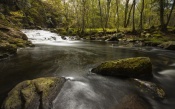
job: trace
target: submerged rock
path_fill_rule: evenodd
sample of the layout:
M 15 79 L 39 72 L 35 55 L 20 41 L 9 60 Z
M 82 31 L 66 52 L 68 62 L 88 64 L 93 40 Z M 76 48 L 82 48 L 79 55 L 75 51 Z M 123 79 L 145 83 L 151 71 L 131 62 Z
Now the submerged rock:
M 47 78 L 40 78 L 32 80 L 28 80 L 20 83 L 8 93 L 8 97 L 6 99 L 3 104 L 2 109 L 47 109 L 51 108 L 52 102 L 61 89 L 63 85 L 66 80 L 63 78 L 49 77 L 45 77 Z
M 175 50 L 175 41 L 170 41 L 166 42 L 163 42 L 163 43 L 159 45 L 159 47 L 169 50 Z
M 134 84 L 135 84 L 140 91 L 140 92 L 150 96 L 153 98 L 158 99 L 164 99 L 166 95 L 164 90 L 163 89 L 163 88 L 156 84 L 151 82 L 141 80 L 137 79 L 133 79 Z
M 103 63 L 97 67 L 92 69 L 92 72 L 95 73 L 103 75 L 111 76 L 115 76 L 130 77 L 142 77 L 140 78 L 145 77 L 143 78 L 152 76 L 152 65 L 150 59 L 147 57 L 138 57 L 134 58 L 121 59 L 113 61 L 108 61 Z
M 120 100 L 118 105 L 114 108 L 112 109 L 152 109 L 149 103 L 147 102 L 143 99 L 137 95 L 133 94 L 129 95 L 124 96 L 121 100 Z

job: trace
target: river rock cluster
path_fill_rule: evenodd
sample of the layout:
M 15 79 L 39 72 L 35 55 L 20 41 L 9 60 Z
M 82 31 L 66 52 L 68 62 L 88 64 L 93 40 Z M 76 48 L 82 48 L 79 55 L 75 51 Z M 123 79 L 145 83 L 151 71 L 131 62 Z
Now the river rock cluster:
M 53 101 L 59 93 L 62 87 L 66 81 L 66 79 L 62 77 L 43 77 L 45 78 L 40 78 L 32 80 L 27 80 L 20 83 L 8 93 L 8 95 L 4 101 L 3 106 L 2 104 L 2 109 L 48 109 L 52 108 L 52 103 Z M 92 69 L 92 72 L 98 74 L 105 76 L 120 77 L 128 79 L 135 87 L 141 90 L 141 92 L 156 99 L 160 100 L 165 98 L 165 93 L 163 89 L 158 85 L 154 83 L 144 80 L 152 77 L 152 67 L 151 60 L 147 57 L 135 57 L 133 58 L 121 59 L 113 61 L 108 61 L 101 64 L 95 68 Z M 119 105 L 113 108 L 115 109 L 151 109 L 151 107 L 149 103 L 148 103 L 138 95 L 136 94 L 130 94 L 125 96 L 120 100 L 119 101 Z
M 138 90 L 142 93 L 149 96 L 160 100 L 165 98 L 165 92 L 162 87 L 152 82 L 148 81 L 153 75 L 152 72 L 152 65 L 151 60 L 147 57 L 137 57 L 133 58 L 121 59 L 117 60 L 104 62 L 95 68 L 92 69 L 92 72 L 98 74 L 105 76 L 120 77 L 124 78 L 129 79 L 131 83 L 133 83 Z M 131 109 L 152 109 L 146 101 L 137 95 L 127 95 L 120 101 L 119 105 L 114 109 L 130 109 L 130 107 L 132 107 Z

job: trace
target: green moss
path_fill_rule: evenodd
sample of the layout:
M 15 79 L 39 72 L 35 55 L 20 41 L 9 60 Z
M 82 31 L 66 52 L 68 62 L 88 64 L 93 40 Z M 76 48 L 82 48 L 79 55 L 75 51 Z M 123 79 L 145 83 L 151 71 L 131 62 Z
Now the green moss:
M 33 81 L 36 86 L 38 92 L 42 92 L 43 96 L 43 98 L 47 97 L 51 88 L 57 83 L 55 82 L 59 80 L 55 78 L 38 78 L 40 79 L 33 80 Z
M 137 79 L 133 79 L 134 84 L 135 84 L 137 89 L 143 93 L 153 97 L 153 98 L 164 99 L 166 94 L 165 95 L 165 91 L 158 85 L 154 83 L 150 82 Z
M 134 68 L 143 64 L 145 64 L 150 63 L 150 59 L 148 58 L 144 58 L 139 57 L 135 58 L 122 59 L 115 61 L 111 61 L 103 63 L 101 67 L 104 68 L 111 68 L 116 67 L 114 68 L 118 67 L 129 68 Z
M 62 78 L 51 77 L 47 77 L 45 78 L 40 78 L 32 80 L 28 80 L 20 83 L 14 88 L 9 92 L 8 96 L 5 101 L 3 105 L 3 109 L 20 109 L 24 108 L 26 109 L 30 108 L 30 109 L 35 107 L 33 106 L 39 107 L 40 104 L 44 106 L 47 105 L 47 102 L 52 102 L 50 101 L 46 101 L 48 100 L 50 96 L 53 97 L 57 96 L 56 95 L 52 95 L 54 91 L 57 92 L 57 86 L 62 86 L 62 84 L 66 81 Z M 45 103 L 46 103 L 46 104 L 42 104 Z
M 159 38 L 155 37 L 151 38 L 146 39 L 145 43 L 148 43 L 150 45 L 155 45 L 155 46 L 159 45 L 164 42 L 168 40 L 168 38 L 166 37 Z
M 4 15 L 0 12 L 0 19 L 5 20 L 6 19 Z
M 163 89 L 159 88 L 156 89 L 158 90 L 156 90 L 158 95 L 159 95 L 160 98 L 165 98 L 165 93 Z
M 13 89 L 9 92 L 8 96 L 5 101 L 3 105 L 3 108 L 6 109 L 21 109 L 22 107 L 21 108 L 22 104 L 21 95 L 20 89 L 26 86 L 27 84 L 27 87 L 30 83 L 30 81 L 25 81 L 19 84 Z
M 10 12 L 11 16 L 14 16 L 16 18 L 20 18 L 24 17 L 22 11 L 12 11 Z
M 67 31 L 63 28 L 57 28 L 56 31 L 58 34 L 63 35 L 67 35 Z
M 161 38 L 163 37 L 163 34 L 159 33 L 154 33 L 156 34 L 152 34 L 152 37 Z
M 1 43 L 0 46 L 0 51 L 2 52 L 15 53 L 16 53 L 17 49 L 16 45 L 12 44 L 9 44 L 8 42 L 6 43 Z
M 37 95 L 36 89 L 34 85 L 33 83 L 32 85 L 31 81 L 28 85 L 28 86 L 21 90 L 22 96 L 22 97 L 25 101 L 25 108 L 27 108 Z
M 25 44 L 23 43 L 17 43 L 16 45 L 19 47 L 25 47 Z
M 10 94 L 13 94 L 7 99 L 6 99 L 4 107 L 6 109 L 15 109 L 19 108 L 20 105 L 21 107 L 22 101 L 21 103 L 21 99 L 19 95 L 20 95 L 19 91 L 15 90 L 17 91 L 12 91 L 14 92 Z

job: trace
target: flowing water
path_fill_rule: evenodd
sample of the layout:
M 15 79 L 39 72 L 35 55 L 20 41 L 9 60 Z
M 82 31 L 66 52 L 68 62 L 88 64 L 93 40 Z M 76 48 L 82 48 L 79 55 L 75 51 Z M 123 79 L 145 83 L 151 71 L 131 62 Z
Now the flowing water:
M 156 101 L 155 99 L 142 95 L 149 103 L 153 109 L 174 109 L 175 105 L 175 89 L 174 85 L 175 81 L 175 51 L 168 51 L 155 48 L 148 47 L 138 48 L 127 48 L 118 46 L 115 42 L 100 42 L 96 41 L 92 42 L 88 41 L 74 41 L 64 40 L 56 34 L 47 31 L 41 30 L 22 30 L 37 47 L 32 48 L 28 48 L 18 49 L 17 55 L 11 57 L 5 60 L 0 61 L 0 99 L 1 103 L 4 98 L 9 90 L 13 88 L 16 84 L 24 80 L 38 78 L 38 77 L 53 76 L 58 77 L 56 76 L 66 77 L 68 80 L 63 87 L 61 91 L 56 98 L 53 103 L 53 109 L 112 109 L 116 105 L 120 104 L 120 99 L 124 97 L 125 95 L 138 93 L 138 89 L 137 89 L 126 79 L 117 78 L 109 77 L 104 77 L 99 75 L 91 74 L 90 70 L 94 67 L 105 61 L 114 60 L 124 58 L 143 56 L 147 56 L 151 59 L 153 66 L 153 72 L 154 76 L 152 81 L 158 84 L 164 88 L 167 95 L 165 99 Z M 116 46 L 111 46 L 115 44 Z

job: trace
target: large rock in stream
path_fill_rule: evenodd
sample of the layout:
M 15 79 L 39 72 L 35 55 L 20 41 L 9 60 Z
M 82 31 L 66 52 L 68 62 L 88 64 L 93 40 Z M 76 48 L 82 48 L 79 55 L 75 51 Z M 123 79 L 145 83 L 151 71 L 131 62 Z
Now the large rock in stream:
M 137 78 L 141 77 L 139 78 L 145 77 L 143 78 L 151 77 L 152 75 L 152 65 L 150 59 L 147 57 L 136 57 L 134 58 L 121 59 L 113 61 L 108 61 L 103 63 L 95 68 L 92 69 L 92 72 L 95 73 L 103 75 L 112 76 L 131 77 L 135 78 L 139 77 Z
M 52 106 L 52 102 L 57 95 L 61 89 L 63 85 L 66 80 L 64 78 L 54 77 L 48 77 L 44 78 L 40 78 L 32 80 L 27 80 L 23 82 L 20 83 L 8 93 L 8 97 L 6 99 L 3 104 L 2 109 L 50 109 Z

